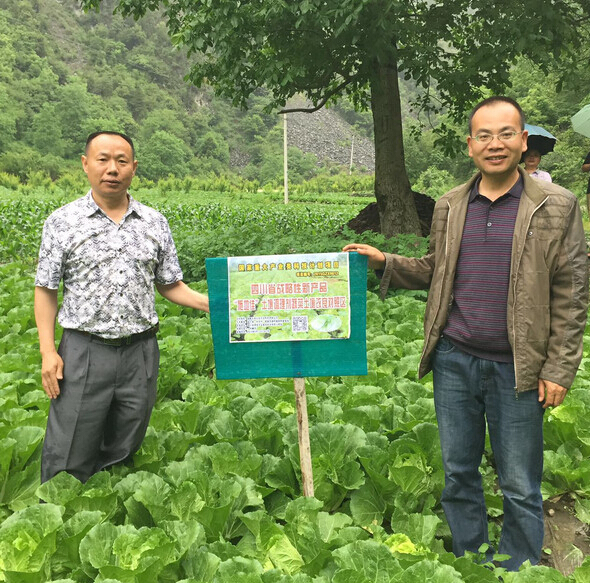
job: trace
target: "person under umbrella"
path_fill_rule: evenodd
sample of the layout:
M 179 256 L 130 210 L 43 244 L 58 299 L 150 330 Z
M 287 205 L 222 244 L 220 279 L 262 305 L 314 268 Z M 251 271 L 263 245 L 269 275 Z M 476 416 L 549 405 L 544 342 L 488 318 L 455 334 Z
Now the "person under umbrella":
M 538 149 L 530 148 L 523 154 L 524 169 L 531 177 L 550 182 L 552 182 L 552 178 L 548 172 L 538 168 L 541 160 L 541 154 Z
M 538 168 L 542 156 L 553 151 L 556 141 L 556 137 L 542 127 L 529 124 L 525 124 L 525 128 L 528 133 L 527 145 L 528 149 L 524 153 L 521 158 L 521 163 L 524 162 L 524 169 L 532 177 L 549 182 L 553 182 L 549 173 Z

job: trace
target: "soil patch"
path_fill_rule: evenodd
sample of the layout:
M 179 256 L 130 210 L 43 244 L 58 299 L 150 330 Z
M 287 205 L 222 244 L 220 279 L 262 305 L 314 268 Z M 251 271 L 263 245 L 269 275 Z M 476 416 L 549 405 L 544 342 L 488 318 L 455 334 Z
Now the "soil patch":
M 568 494 L 547 500 L 544 504 L 545 520 L 545 532 L 543 549 L 550 550 L 550 554 L 544 551 L 541 560 L 541 564 L 552 567 L 560 571 L 563 575 L 568 576 L 581 564 L 586 556 L 590 555 L 590 526 L 580 521 L 575 515 L 574 508 L 575 500 Z
M 359 214 L 347 223 L 348 227 L 358 234 L 368 230 L 379 233 L 381 232 L 377 203 L 373 202 L 359 212 Z M 435 203 L 435 200 L 424 194 L 416 192 L 412 192 L 416 206 L 420 222 L 421 232 L 424 237 L 429 235 Z

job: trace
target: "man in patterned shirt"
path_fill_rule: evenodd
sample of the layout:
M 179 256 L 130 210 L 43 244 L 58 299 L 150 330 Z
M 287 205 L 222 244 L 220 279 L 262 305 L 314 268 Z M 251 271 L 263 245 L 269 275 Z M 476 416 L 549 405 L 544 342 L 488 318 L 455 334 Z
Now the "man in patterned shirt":
M 51 402 L 42 458 L 41 481 L 45 482 L 61 471 L 66 471 L 84 482 L 97 471 L 127 459 L 138 449 L 144 437 L 155 400 L 159 358 L 154 284 L 160 294 L 172 302 L 204 311 L 209 311 L 207 296 L 194 291 L 184 284 L 168 222 L 160 213 L 134 200 L 127 192 L 137 167 L 132 140 L 121 133 L 100 131 L 89 135 L 82 164 L 91 188 L 87 195 L 53 212 L 45 222 L 35 283 L 35 310 L 42 360 L 42 385 Z M 55 348 L 55 317 L 64 329 L 59 349 Z M 63 283 L 63 301 L 58 315 L 58 289 L 61 279 Z

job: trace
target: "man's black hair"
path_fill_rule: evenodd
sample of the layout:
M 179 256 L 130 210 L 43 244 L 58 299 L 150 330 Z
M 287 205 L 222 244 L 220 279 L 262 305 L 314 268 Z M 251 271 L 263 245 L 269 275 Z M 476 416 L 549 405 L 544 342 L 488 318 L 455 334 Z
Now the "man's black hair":
M 132 139 L 128 136 L 120 132 L 114 131 L 105 130 L 102 130 L 91 133 L 86 140 L 85 153 L 87 156 L 88 152 L 89 146 L 93 139 L 100 135 L 104 134 L 111 135 L 115 135 L 119 136 L 129 143 L 131 147 L 132 151 L 132 156 L 135 160 L 135 152 L 134 145 Z
M 516 100 L 506 96 L 493 96 L 483 100 L 474 107 L 469 117 L 469 133 L 471 136 L 472 126 L 472 120 L 474 115 L 480 108 L 498 103 L 507 103 L 513 106 L 519 113 L 520 119 L 521 130 L 524 130 L 525 124 L 525 116 L 523 111 L 521 107 Z

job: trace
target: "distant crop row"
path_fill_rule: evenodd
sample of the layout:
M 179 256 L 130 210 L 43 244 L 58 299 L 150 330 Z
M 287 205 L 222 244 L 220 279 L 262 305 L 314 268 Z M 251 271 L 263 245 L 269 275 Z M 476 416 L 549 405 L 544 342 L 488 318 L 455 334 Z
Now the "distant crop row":
M 291 203 L 287 205 L 277 201 L 264 201 L 260 195 L 218 196 L 223 202 L 215 201 L 210 193 L 176 193 L 165 196 L 158 192 L 139 192 L 138 198 L 162 212 L 169 221 L 178 250 L 186 281 L 197 281 L 205 278 L 204 261 L 205 257 L 216 257 L 307 252 L 338 252 L 345 243 L 360 240 L 378 245 L 391 251 L 416 253 L 426 248 L 424 240 L 413 236 L 403 236 L 387 242 L 378 234 L 368 232 L 359 237 L 345 226 L 367 202 L 353 198 L 354 204 L 340 195 L 333 195 L 330 203 Z M 71 199 L 62 196 L 55 198 L 38 194 L 27 198 L 11 196 L 0 197 L 0 262 L 23 261 L 32 264 L 36 262 L 44 219 L 54 210 Z
M 221 203 L 210 202 L 203 204 L 180 203 L 176 204 L 160 203 L 154 204 L 168 219 L 174 232 L 179 234 L 205 231 L 212 232 L 231 226 L 242 228 L 249 226 L 253 228 L 260 226 L 282 235 L 289 231 L 310 227 L 320 232 L 332 233 L 354 216 L 354 210 L 329 207 L 329 211 L 323 208 L 309 208 L 300 206 L 272 204 L 264 206 L 242 201 L 230 205 Z M 0 260 L 5 261 L 35 257 L 38 251 L 43 222 L 48 215 L 67 201 L 63 199 L 31 200 L 23 199 L 0 202 Z

